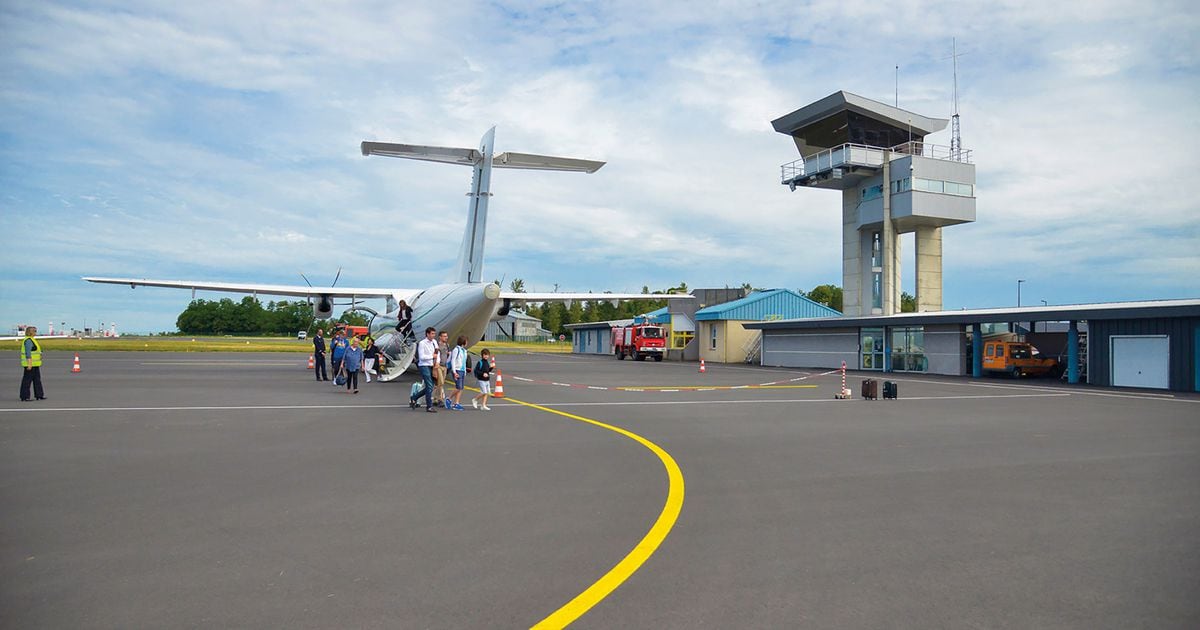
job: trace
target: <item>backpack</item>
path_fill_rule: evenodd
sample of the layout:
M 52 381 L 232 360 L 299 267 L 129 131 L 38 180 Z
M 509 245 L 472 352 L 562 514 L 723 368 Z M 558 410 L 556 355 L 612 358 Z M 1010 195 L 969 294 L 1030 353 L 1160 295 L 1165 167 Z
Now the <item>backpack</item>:
M 479 380 L 491 380 L 487 370 L 483 369 L 489 364 L 481 359 L 480 361 L 475 364 L 473 371 L 475 377 Z

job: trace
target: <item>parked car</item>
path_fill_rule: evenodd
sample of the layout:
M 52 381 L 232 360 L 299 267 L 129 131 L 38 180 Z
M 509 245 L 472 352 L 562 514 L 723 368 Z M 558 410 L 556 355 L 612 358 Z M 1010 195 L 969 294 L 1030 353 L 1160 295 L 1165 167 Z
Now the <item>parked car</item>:
M 305 340 L 307 337 L 307 331 L 299 331 L 297 335 L 297 339 L 300 340 Z

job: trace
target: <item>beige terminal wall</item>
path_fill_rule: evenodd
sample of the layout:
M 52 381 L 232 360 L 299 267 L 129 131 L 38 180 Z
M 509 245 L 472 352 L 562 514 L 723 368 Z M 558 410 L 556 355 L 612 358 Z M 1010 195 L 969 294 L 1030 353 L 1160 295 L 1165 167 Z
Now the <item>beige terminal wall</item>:
M 761 331 L 745 329 L 742 324 L 747 322 L 733 320 L 725 321 L 698 321 L 699 332 L 696 339 L 699 344 L 699 358 L 707 362 L 726 363 L 744 363 L 747 353 L 746 349 Z M 716 329 L 716 349 L 713 348 L 713 340 L 712 333 Z

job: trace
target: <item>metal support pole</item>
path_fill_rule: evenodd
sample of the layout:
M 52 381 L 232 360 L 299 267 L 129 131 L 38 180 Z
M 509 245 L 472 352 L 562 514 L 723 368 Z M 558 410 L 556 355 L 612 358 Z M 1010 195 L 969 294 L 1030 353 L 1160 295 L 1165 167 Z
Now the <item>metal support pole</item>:
M 891 372 L 892 370 L 891 352 L 892 346 L 890 342 L 890 328 L 885 326 L 883 329 L 883 372 Z
M 1079 341 L 1078 320 L 1072 320 L 1069 322 L 1067 355 L 1068 367 L 1068 383 L 1075 384 L 1079 382 Z
M 982 378 L 982 359 L 983 345 L 981 324 L 977 323 L 972 324 L 972 374 L 973 378 Z

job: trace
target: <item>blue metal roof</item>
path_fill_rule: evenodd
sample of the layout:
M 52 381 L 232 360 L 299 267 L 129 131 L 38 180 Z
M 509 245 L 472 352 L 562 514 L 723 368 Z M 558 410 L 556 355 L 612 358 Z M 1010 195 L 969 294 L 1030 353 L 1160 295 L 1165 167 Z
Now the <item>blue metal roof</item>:
M 646 313 L 635 318 L 636 323 L 650 323 L 662 325 L 671 323 L 671 316 L 668 311 L 668 307 L 665 306 L 656 310 Z
M 786 289 L 773 289 L 756 292 L 737 300 L 704 308 L 696 311 L 695 321 L 733 320 L 738 321 L 767 321 L 810 318 L 839 317 L 843 314 L 831 308 L 813 301 L 793 291 Z

